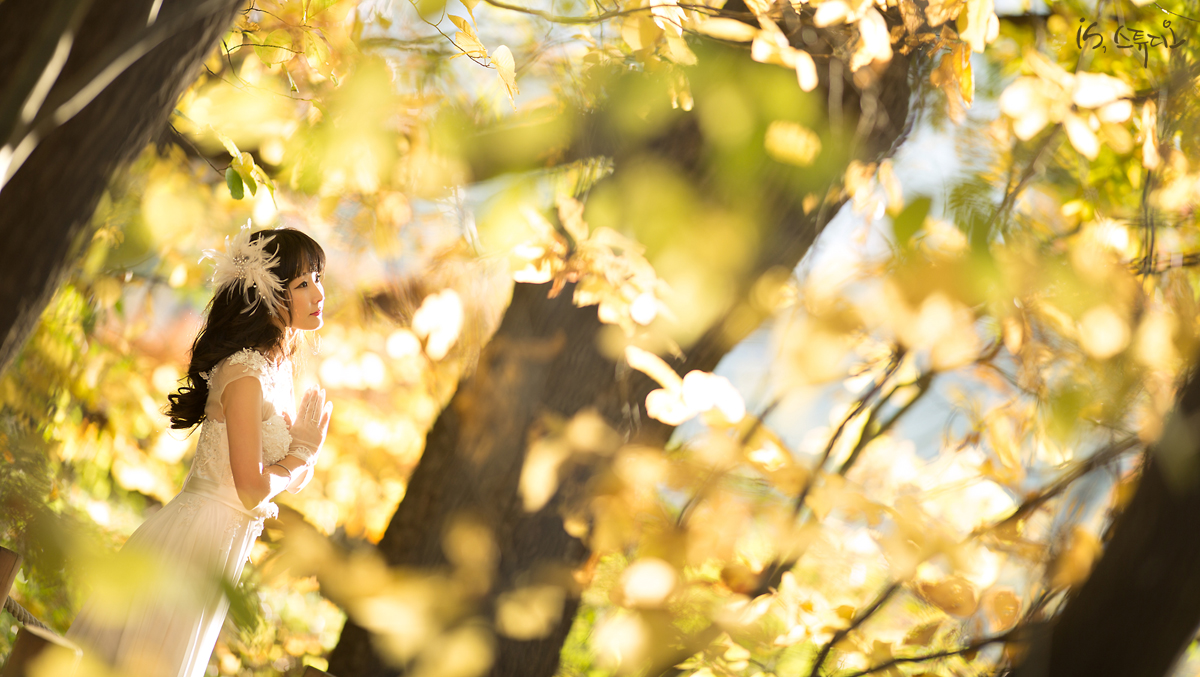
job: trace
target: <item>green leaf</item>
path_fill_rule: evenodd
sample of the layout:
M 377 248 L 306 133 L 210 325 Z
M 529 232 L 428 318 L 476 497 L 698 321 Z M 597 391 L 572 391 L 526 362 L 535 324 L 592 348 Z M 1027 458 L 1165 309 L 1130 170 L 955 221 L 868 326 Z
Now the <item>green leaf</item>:
M 238 171 L 233 166 L 229 166 L 225 173 L 226 183 L 232 197 L 236 200 L 241 200 L 244 196 L 244 189 L 243 182 Z
M 282 63 L 290 60 L 294 55 L 292 48 L 293 43 L 291 35 L 285 30 L 280 29 L 271 32 L 259 43 L 254 46 L 255 53 L 264 64 L 271 65 Z
M 913 236 L 922 227 L 931 207 L 931 198 L 923 196 L 911 201 L 898 215 L 893 218 L 893 233 L 897 244 L 903 248 L 907 248 Z
M 305 14 L 306 18 L 314 16 L 338 3 L 338 0 L 306 0 L 305 5 Z
M 304 53 L 310 66 L 322 74 L 328 76 L 330 72 L 330 66 L 331 50 L 323 35 L 318 30 L 310 30 L 303 33 Z

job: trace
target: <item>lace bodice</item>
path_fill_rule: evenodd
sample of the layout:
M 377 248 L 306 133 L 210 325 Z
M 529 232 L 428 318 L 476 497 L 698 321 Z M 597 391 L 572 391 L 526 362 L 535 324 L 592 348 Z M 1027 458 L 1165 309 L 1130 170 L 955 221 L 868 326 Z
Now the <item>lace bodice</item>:
M 282 460 L 287 454 L 291 439 L 283 414 L 294 416 L 294 395 L 290 365 L 286 362 L 279 365 L 272 364 L 261 354 L 251 349 L 244 349 L 222 360 L 210 372 L 203 374 L 209 385 L 206 418 L 201 425 L 200 435 L 190 475 L 217 482 L 221 487 L 236 491 L 231 470 L 227 429 L 221 399 L 224 389 L 232 382 L 242 378 L 256 378 L 261 385 L 263 397 L 262 424 L 262 448 L 263 464 L 268 465 Z

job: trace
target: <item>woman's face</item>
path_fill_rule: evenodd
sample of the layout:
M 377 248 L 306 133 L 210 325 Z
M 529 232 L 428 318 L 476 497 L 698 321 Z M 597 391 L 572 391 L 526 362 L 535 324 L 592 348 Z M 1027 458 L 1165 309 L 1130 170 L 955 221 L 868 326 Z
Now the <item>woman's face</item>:
M 289 324 L 291 328 L 310 331 L 320 329 L 323 325 L 323 304 L 324 296 L 321 272 L 312 272 L 291 280 L 288 285 L 290 297 L 291 319 Z

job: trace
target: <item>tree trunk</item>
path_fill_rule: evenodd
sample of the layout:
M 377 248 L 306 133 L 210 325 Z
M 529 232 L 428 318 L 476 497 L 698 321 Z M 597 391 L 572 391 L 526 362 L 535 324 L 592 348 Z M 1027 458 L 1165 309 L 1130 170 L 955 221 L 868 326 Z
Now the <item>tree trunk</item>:
M 162 130 L 179 97 L 194 80 L 202 64 L 231 24 L 244 0 L 222 0 L 206 7 L 209 11 L 172 34 L 130 66 L 73 118 L 47 134 L 0 192 L 0 374 L 19 351 L 90 231 L 90 219 L 113 171 L 136 156 Z M 64 92 L 74 78 L 94 67 L 110 47 L 146 31 L 152 0 L 94 0 L 79 27 L 69 57 L 46 100 L 51 101 Z M 39 48 L 38 32 L 45 22 L 68 1 L 50 9 L 48 0 L 5 0 L 0 3 L 0 24 L 6 33 L 0 43 L 0 92 L 9 93 L 14 83 L 31 72 L 28 55 Z M 195 12 L 200 0 L 164 0 L 157 21 L 162 24 L 186 12 Z
M 1123 677 L 1164 677 L 1192 641 L 1200 621 L 1200 458 L 1200 377 L 1194 373 L 1182 391 L 1176 417 L 1156 450 L 1151 451 L 1134 497 L 1116 522 L 1102 556 L 1089 578 L 1066 604 L 1062 612 L 1035 636 L 1023 663 L 1011 673 L 1013 677 L 1091 677 L 1097 675 L 1119 675 Z M 1179 459 L 1178 463 L 1166 463 L 1163 459 Z
M 558 491 L 543 509 L 528 515 L 517 492 L 527 445 L 546 413 L 569 418 L 587 407 L 595 408 L 624 438 L 651 444 L 665 444 L 673 429 L 645 417 L 644 396 L 657 385 L 639 372 L 625 370 L 597 348 L 601 326 L 595 307 L 575 308 L 570 286 L 555 298 L 547 298 L 547 286 L 517 284 L 501 326 L 484 350 L 476 372 L 463 382 L 427 436 L 425 449 L 403 499 L 378 547 L 390 565 L 434 570 L 447 567 L 442 538 L 452 520 L 465 517 L 491 528 L 499 554 L 498 574 L 479 612 L 488 617 L 499 593 L 532 583 L 565 583 L 569 595 L 558 626 L 544 639 L 523 642 L 498 636 L 493 677 L 552 677 L 558 668 L 560 651 L 579 605 L 578 590 L 571 590 L 569 573 L 588 558 L 587 546 L 564 530 L 561 506 L 586 494 L 590 472 L 578 466 L 560 474 Z M 766 315 L 746 300 L 757 277 L 772 267 L 793 268 L 843 202 L 834 199 L 824 209 L 802 210 L 803 193 L 777 174 L 769 160 L 757 169 L 756 194 L 741 196 L 771 216 L 759 238 L 756 257 L 739 284 L 740 300 L 693 345 L 683 346 L 688 358 L 675 366 L 682 374 L 691 369 L 712 370 L 723 355 L 762 321 Z M 576 156 L 605 155 L 613 157 L 618 175 L 629 157 L 650 157 L 681 169 L 700 186 L 715 180 L 708 147 L 694 116 L 681 116 L 672 128 L 630 150 L 612 136 L 591 139 L 591 151 Z M 903 134 L 908 110 L 908 60 L 898 54 L 874 95 L 880 112 L 861 131 L 858 158 L 873 159 L 892 149 Z M 402 674 L 406 667 L 386 665 L 372 646 L 370 633 L 349 619 L 330 659 L 330 673 L 351 677 L 378 677 Z M 858 112 L 860 93 L 847 86 L 847 111 Z M 825 170 L 832 177 L 825 187 L 838 185 L 844 166 Z M 603 119 L 590 129 L 604 129 Z

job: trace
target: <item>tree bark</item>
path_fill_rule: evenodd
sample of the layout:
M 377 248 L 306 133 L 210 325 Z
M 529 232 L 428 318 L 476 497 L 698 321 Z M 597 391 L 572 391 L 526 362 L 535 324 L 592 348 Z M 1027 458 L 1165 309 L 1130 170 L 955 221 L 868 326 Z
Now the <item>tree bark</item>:
M 645 417 L 644 396 L 657 385 L 639 372 L 631 373 L 598 349 L 600 325 L 595 307 L 575 308 L 570 286 L 555 298 L 547 298 L 547 286 L 517 284 L 501 326 L 484 350 L 476 372 L 463 382 L 427 436 L 426 446 L 405 495 L 378 547 L 390 565 L 434 570 L 447 567 L 441 540 L 450 522 L 464 516 L 491 528 L 500 555 L 497 576 L 479 612 L 488 618 L 500 593 L 528 583 L 565 583 L 569 594 L 559 623 L 546 638 L 525 642 L 498 636 L 493 677 L 552 677 L 558 668 L 560 651 L 579 605 L 579 591 L 570 588 L 570 572 L 589 557 L 586 545 L 563 530 L 562 507 L 586 495 L 591 472 L 577 465 L 560 474 L 558 492 L 543 509 L 527 515 L 517 490 L 528 442 L 547 412 L 566 419 L 591 406 L 622 435 L 648 444 L 665 444 L 673 429 Z M 673 366 L 680 371 L 714 368 L 720 358 L 766 317 L 746 299 L 757 277 L 772 267 L 793 268 L 843 202 L 839 198 L 806 213 L 794 183 L 775 175 L 772 162 L 765 162 L 757 170 L 756 194 L 741 195 L 770 214 L 753 262 L 739 282 L 740 300 L 693 345 L 683 346 L 688 358 Z M 681 169 L 701 187 L 715 180 L 707 143 L 693 115 L 683 115 L 668 130 L 629 149 L 599 118 L 582 135 L 591 147 L 573 156 L 612 156 L 618 175 L 628 159 L 652 158 Z M 873 95 L 882 114 L 860 130 L 859 159 L 873 159 L 893 149 L 906 128 L 909 95 L 907 59 L 898 54 Z M 349 619 L 329 662 L 331 674 L 376 677 L 404 674 L 406 666 L 387 666 L 372 646 L 370 633 Z M 860 93 L 847 86 L 847 111 L 859 112 Z M 844 166 L 830 169 L 831 185 L 837 186 Z
M 1167 675 L 1194 637 L 1200 622 L 1200 480 L 1200 377 L 1194 372 L 1182 391 L 1176 417 L 1155 450 L 1150 453 L 1134 497 L 1113 526 L 1110 539 L 1088 580 L 1067 602 L 1061 613 L 1036 634 L 1023 662 L 1012 673 L 1012 677 L 1078 677 L 1102 675 L 1129 677 L 1160 677 Z
M 232 23 L 243 0 L 224 0 L 213 4 L 211 11 L 173 33 L 123 72 L 74 117 L 45 136 L 0 192 L 0 374 L 21 348 L 89 233 L 91 216 L 113 172 L 136 156 L 163 128 L 179 97 L 195 78 L 203 62 Z M 146 31 L 152 0 L 95 0 L 81 22 L 68 58 L 47 100 L 62 94 L 73 78 L 94 67 L 108 48 Z M 38 47 L 37 32 L 50 15 L 46 0 L 6 0 L 0 3 L 0 24 L 6 31 L 0 43 L 0 93 L 26 74 L 30 63 L 22 58 Z M 164 0 L 157 19 L 158 23 L 194 10 L 200 0 Z

